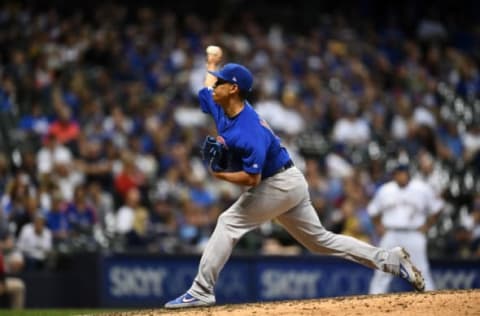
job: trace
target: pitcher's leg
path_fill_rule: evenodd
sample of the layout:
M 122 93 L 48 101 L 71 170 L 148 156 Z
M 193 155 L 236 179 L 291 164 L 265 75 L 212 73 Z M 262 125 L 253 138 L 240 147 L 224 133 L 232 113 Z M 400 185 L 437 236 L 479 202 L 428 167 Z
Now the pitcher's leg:
M 390 272 L 398 266 L 398 258 L 389 255 L 387 250 L 375 247 L 369 244 L 354 238 L 343 235 L 335 234 L 326 230 L 322 225 L 316 213 L 309 200 L 305 199 L 302 203 L 277 218 L 282 225 L 290 234 L 312 252 L 332 255 L 341 257 L 352 261 L 357 262 L 374 269 Z
M 236 215 L 226 210 L 218 219 L 216 227 L 207 244 L 200 261 L 197 275 L 189 291 L 188 292 L 194 296 L 206 302 L 215 302 L 214 288 L 220 272 L 229 258 L 234 247 L 237 242 L 243 235 L 257 226 L 257 224 L 244 225 L 240 226 L 231 218 Z
M 294 189 L 286 193 L 278 189 L 269 182 L 275 182 L 275 178 L 266 181 L 257 187 L 246 192 L 226 211 L 219 217 L 214 231 L 208 242 L 201 259 L 197 276 L 188 292 L 194 296 L 207 302 L 214 302 L 214 288 L 220 272 L 223 267 L 230 256 L 234 246 L 243 235 L 266 221 L 275 217 L 289 209 L 298 203 L 299 198 Z

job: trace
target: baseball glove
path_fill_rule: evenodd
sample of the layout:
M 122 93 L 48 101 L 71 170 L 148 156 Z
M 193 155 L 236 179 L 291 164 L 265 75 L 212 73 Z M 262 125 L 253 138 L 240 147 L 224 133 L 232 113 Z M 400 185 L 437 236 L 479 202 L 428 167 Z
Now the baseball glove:
M 226 170 L 226 148 L 212 136 L 207 136 L 204 141 L 201 147 L 201 153 L 203 161 L 214 171 L 218 172 Z

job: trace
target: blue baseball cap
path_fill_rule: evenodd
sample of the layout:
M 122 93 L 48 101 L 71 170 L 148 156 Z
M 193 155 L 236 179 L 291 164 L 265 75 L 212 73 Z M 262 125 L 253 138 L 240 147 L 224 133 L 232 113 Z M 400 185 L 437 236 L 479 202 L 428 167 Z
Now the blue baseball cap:
M 252 91 L 253 81 L 253 77 L 251 72 L 245 67 L 239 64 L 233 63 L 229 63 L 225 65 L 218 71 L 207 71 L 214 76 L 230 83 L 237 84 L 240 90 L 248 92 Z
M 405 163 L 397 163 L 393 166 L 392 171 L 393 172 L 400 172 L 404 171 L 408 172 L 409 170 L 409 165 Z

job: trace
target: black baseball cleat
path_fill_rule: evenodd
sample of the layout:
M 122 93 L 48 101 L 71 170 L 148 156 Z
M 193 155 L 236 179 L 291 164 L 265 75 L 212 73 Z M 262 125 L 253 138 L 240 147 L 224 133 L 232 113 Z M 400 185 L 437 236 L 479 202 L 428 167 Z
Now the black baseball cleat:
M 399 258 L 399 269 L 397 275 L 406 280 L 414 287 L 416 291 L 421 292 L 425 291 L 425 282 L 421 272 L 415 265 L 411 262 L 409 253 L 405 249 L 401 247 L 397 247 L 392 249 L 392 253 L 396 254 Z

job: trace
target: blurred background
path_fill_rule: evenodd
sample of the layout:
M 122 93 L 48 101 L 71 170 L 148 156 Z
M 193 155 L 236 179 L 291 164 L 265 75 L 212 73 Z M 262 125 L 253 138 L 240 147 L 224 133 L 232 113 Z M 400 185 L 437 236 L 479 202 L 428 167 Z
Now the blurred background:
M 423 178 L 446 203 L 440 218 L 428 233 L 430 258 L 434 269 L 451 269 L 453 283 L 444 283 L 444 287 L 480 287 L 480 26 L 478 22 L 479 3 L 475 1 L 447 1 L 440 5 L 431 1 L 405 1 L 395 4 L 378 1 L 254 1 L 177 1 L 160 4 L 148 1 L 108 1 L 102 4 L 88 0 L 73 4 L 62 1 L 2 1 L 0 7 L 0 236 L 8 276 L 19 279 L 28 290 L 24 307 L 81 306 L 160 306 L 168 296 L 183 292 L 195 274 L 196 263 L 220 213 L 235 201 L 242 189 L 211 178 L 201 160 L 198 148 L 205 136 L 216 133 L 211 120 L 199 110 L 196 93 L 202 86 L 205 73 L 205 47 L 214 44 L 224 47 L 225 59 L 249 66 L 255 76 L 254 91 L 249 100 L 282 139 L 309 182 L 312 201 L 324 226 L 333 232 L 347 234 L 375 244 L 379 241 L 365 208 L 379 186 L 389 180 L 389 164 L 401 157 L 409 162 L 413 177 Z M 239 275 L 265 262 L 294 270 L 295 259 L 304 260 L 308 271 L 321 264 L 274 223 L 267 223 L 241 240 L 234 252 L 232 284 L 259 295 L 242 297 L 240 288 L 219 298 L 225 302 L 328 296 L 365 293 L 366 279 L 352 288 L 353 280 L 332 281 L 346 286 L 325 294 L 317 283 L 308 292 L 271 294 L 257 279 L 244 286 Z M 468 264 L 474 273 L 469 286 L 454 282 L 461 265 Z M 160 283 L 145 285 L 141 280 L 154 278 Z M 0 298 L 2 306 L 9 305 L 8 299 Z

